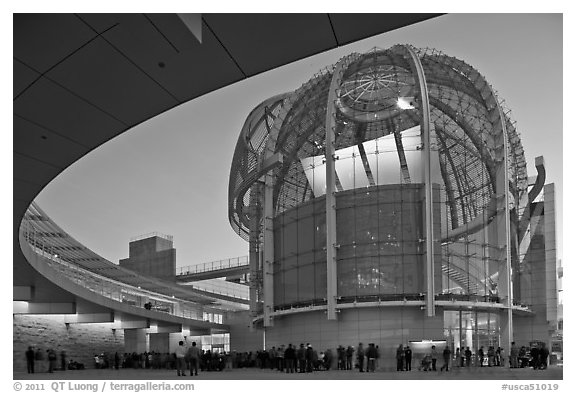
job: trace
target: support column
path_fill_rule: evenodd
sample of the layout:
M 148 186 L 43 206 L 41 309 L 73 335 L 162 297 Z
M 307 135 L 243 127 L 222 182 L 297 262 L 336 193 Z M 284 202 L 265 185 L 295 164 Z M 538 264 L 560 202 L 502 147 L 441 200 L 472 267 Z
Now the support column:
M 337 249 L 339 246 L 337 242 L 336 219 L 336 198 L 335 194 L 336 190 L 335 179 L 336 181 L 335 162 L 338 158 L 335 155 L 336 108 L 337 90 L 341 83 L 343 72 L 356 57 L 356 54 L 343 58 L 335 65 L 328 93 L 325 123 L 325 145 L 326 177 L 326 192 L 325 196 L 326 212 L 326 242 L 327 264 L 327 289 L 326 293 L 327 307 L 327 320 L 337 320 L 336 308 L 337 302 Z
M 260 256 L 260 222 L 261 218 L 260 207 L 255 203 L 251 202 L 250 211 L 249 259 L 249 271 L 250 275 L 249 286 L 249 302 L 251 319 L 255 318 L 258 312 L 258 287 L 260 284 L 258 278 L 259 278 Z M 250 198 L 255 200 L 259 200 L 262 198 Z M 255 187 L 261 188 L 260 184 Z M 252 328 L 252 323 L 249 324 Z
M 272 316 L 274 304 L 273 266 L 274 256 L 274 244 L 273 221 L 274 212 L 273 201 L 273 176 L 269 172 L 265 175 L 264 196 L 263 238 L 264 248 L 264 255 L 262 267 L 263 277 L 263 322 L 265 327 L 269 326 L 273 326 L 273 321 Z
M 505 351 L 509 351 L 513 340 L 513 321 L 512 312 L 513 300 L 512 295 L 513 291 L 512 286 L 511 240 L 510 211 L 508 160 L 508 137 L 505 118 L 500 104 L 492 88 L 488 87 L 490 90 L 496 106 L 493 110 L 498 116 L 498 122 L 494 122 L 495 130 L 494 136 L 496 172 L 496 194 L 497 200 L 496 233 L 497 237 L 496 242 L 499 248 L 498 289 L 500 300 L 506 307 L 501 318 L 501 341 Z
M 411 46 L 406 45 L 402 46 L 409 56 L 409 61 L 411 65 L 412 71 L 416 73 L 419 87 L 418 108 L 421 116 L 420 120 L 422 147 L 422 156 L 425 185 L 425 206 L 426 258 L 426 315 L 429 317 L 435 317 L 435 298 L 434 243 L 433 216 L 433 196 L 431 166 L 431 143 L 430 120 L 430 108 L 427 85 L 423 68 L 418 55 Z

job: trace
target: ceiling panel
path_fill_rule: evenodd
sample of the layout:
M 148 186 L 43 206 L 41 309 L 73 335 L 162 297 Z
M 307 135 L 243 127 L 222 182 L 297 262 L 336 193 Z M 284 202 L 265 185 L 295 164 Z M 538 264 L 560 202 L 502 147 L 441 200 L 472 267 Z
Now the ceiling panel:
M 115 25 L 120 24 L 122 19 L 126 17 L 130 17 L 137 14 L 116 14 L 112 13 L 84 14 L 81 13 L 76 15 L 82 22 L 87 24 L 94 30 L 99 34 L 113 27 L 116 28 Z
M 327 14 L 204 14 L 203 18 L 226 48 L 236 60 L 244 72 L 249 76 L 292 62 L 319 52 L 335 48 L 337 44 Z
M 14 59 L 13 62 L 13 99 L 20 94 L 38 78 L 40 74 L 34 71 L 24 64 Z
M 127 127 L 123 124 L 88 103 L 45 78 L 41 78 L 14 102 L 13 109 L 14 113 L 26 119 L 33 119 L 36 123 L 41 125 L 85 146 L 94 148 Z M 62 149 L 52 151 L 53 155 L 58 155 Z
M 153 80 L 135 66 L 102 38 L 98 38 L 47 73 L 46 76 L 102 109 L 128 125 L 136 124 L 177 104 L 179 102 Z
M 443 14 L 404 14 L 400 13 L 372 14 L 362 14 L 330 14 L 330 17 L 339 45 L 344 45 L 354 41 L 389 31 L 438 16 Z
M 32 153 L 33 158 L 26 156 L 14 151 L 13 160 L 13 168 L 14 166 L 13 177 L 16 179 L 21 179 L 42 184 L 58 175 L 62 171 L 62 167 L 57 167 L 38 160 L 36 155 Z
M 62 170 L 72 162 L 80 158 L 90 150 L 87 147 L 70 140 L 40 127 L 18 116 L 14 116 L 13 121 L 14 133 L 13 131 L 14 148 L 15 152 L 20 153 L 25 156 L 33 157 L 40 161 Z M 14 175 L 24 175 L 19 172 L 15 166 Z
M 14 14 L 14 38 L 13 55 L 39 72 L 43 73 L 53 66 L 62 59 L 79 48 L 95 36 L 96 34 L 73 14 Z
M 13 197 L 14 199 L 23 201 L 29 199 L 31 195 L 37 195 L 44 187 L 44 185 L 37 184 L 30 182 L 17 179 L 13 179 Z
M 127 31 L 114 28 L 104 35 L 134 62 L 183 102 L 236 82 L 244 78 L 243 74 L 210 31 L 204 27 L 203 32 L 203 40 L 201 44 L 175 14 L 149 14 L 147 19 L 143 16 L 139 19 L 131 19 L 118 27 L 124 27 Z M 130 31 L 136 29 L 139 33 L 137 37 Z M 150 45 L 144 40 L 151 40 Z M 159 63 L 163 63 L 164 67 L 160 67 Z M 141 27 L 145 23 L 146 28 Z

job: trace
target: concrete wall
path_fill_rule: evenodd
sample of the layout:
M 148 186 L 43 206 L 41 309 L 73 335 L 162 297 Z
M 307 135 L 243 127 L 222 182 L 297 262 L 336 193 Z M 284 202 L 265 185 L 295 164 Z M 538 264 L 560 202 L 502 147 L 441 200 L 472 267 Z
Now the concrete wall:
M 263 349 L 264 341 L 264 331 L 261 329 L 251 328 L 250 314 L 248 310 L 241 312 L 232 312 L 225 314 L 225 318 L 224 323 L 230 324 L 230 351 L 244 352 L 255 351 Z
M 557 288 L 555 221 L 554 196 L 554 184 L 544 185 L 544 201 L 534 203 L 532 208 L 534 212 L 531 218 L 530 226 L 531 242 L 525 260 L 525 265 L 520 276 L 520 299 L 522 303 L 527 304 L 534 313 L 534 316 L 514 317 L 514 339 L 518 345 L 526 345 L 531 341 L 544 341 L 549 346 L 557 324 L 557 303 L 558 299 Z
M 170 352 L 170 348 L 169 343 L 170 340 L 169 333 L 154 333 L 149 335 L 149 350 L 152 352 L 166 353 Z
M 124 332 L 120 329 L 114 331 L 105 324 L 71 324 L 67 326 L 64 322 L 64 316 L 60 315 L 49 316 L 45 315 L 13 315 L 13 372 L 26 372 L 26 365 L 25 352 L 30 345 L 45 351 L 50 348 L 54 349 L 58 355 L 58 367 L 60 367 L 60 354 L 62 350 L 66 351 L 68 361 L 72 359 L 84 364 L 86 368 L 94 368 L 94 354 L 107 353 L 113 356 L 114 352 L 124 353 Z M 47 371 L 47 359 L 43 363 L 43 371 Z
M 147 276 L 156 277 L 164 280 L 175 281 L 176 257 L 176 251 L 172 246 L 172 242 L 168 240 L 158 237 L 152 237 L 132 242 L 129 245 L 129 258 L 119 260 L 121 266 Z
M 125 329 L 125 351 L 129 353 L 135 352 L 140 353 L 148 351 L 149 347 L 149 338 L 144 329 Z
M 383 369 L 396 370 L 395 351 L 399 344 L 407 345 L 410 341 L 431 340 L 444 340 L 443 325 L 443 309 L 437 308 L 436 317 L 427 318 L 419 307 L 388 307 L 376 308 L 371 308 L 342 310 L 338 315 L 338 321 L 327 321 L 325 312 L 308 312 L 275 318 L 273 327 L 266 328 L 266 347 L 292 344 L 298 346 L 302 343 L 309 343 L 319 352 L 330 348 L 335 356 L 338 345 L 346 346 L 351 345 L 357 348 L 361 341 L 366 349 L 369 342 L 379 346 L 380 354 L 379 367 Z

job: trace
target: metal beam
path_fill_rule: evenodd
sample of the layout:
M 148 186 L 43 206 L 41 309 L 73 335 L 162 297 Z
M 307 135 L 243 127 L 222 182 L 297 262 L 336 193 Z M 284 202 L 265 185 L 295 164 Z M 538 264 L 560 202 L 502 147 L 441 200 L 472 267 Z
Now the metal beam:
M 423 67 L 417 54 L 411 46 L 404 45 L 400 47 L 407 52 L 409 59 L 407 59 L 417 76 L 419 88 L 419 102 L 421 134 L 423 147 L 422 152 L 423 158 L 425 186 L 425 220 L 426 242 L 426 277 L 427 281 L 426 298 L 426 315 L 429 317 L 435 317 L 435 301 L 434 297 L 435 291 L 434 252 L 433 211 L 431 164 L 431 147 L 430 124 L 430 107 L 428 91 Z
M 336 179 L 335 162 L 337 159 L 335 152 L 336 110 L 337 88 L 339 87 L 344 69 L 347 64 L 344 58 L 336 64 L 329 89 L 327 100 L 327 107 L 325 121 L 325 156 L 326 186 L 325 203 L 326 225 L 326 252 L 327 274 L 327 287 L 326 291 L 327 307 L 327 320 L 337 320 L 336 308 L 337 300 L 337 247 L 336 214 Z

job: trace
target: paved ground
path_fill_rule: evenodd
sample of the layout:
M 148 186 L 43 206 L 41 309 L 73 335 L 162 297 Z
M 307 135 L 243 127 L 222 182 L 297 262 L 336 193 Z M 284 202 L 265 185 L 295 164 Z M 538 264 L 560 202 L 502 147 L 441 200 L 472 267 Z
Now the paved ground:
M 230 369 L 220 372 L 200 372 L 198 377 L 177 377 L 175 370 L 142 370 L 136 369 L 104 370 L 58 371 L 51 374 L 47 373 L 38 373 L 34 374 L 18 373 L 13 374 L 13 380 L 172 380 L 176 379 L 182 382 L 192 380 L 563 380 L 563 367 L 552 366 L 545 370 L 513 369 L 497 367 L 489 368 L 455 368 L 447 372 L 424 372 L 415 370 L 407 372 L 378 371 L 374 373 L 361 373 L 357 371 L 341 371 L 333 370 L 302 374 L 298 373 L 288 374 L 273 370 L 247 369 Z

